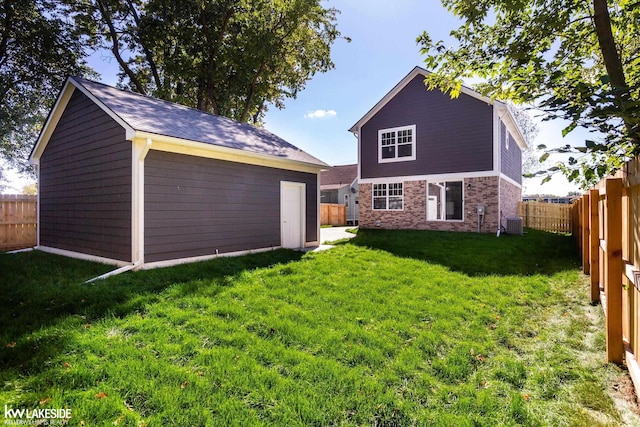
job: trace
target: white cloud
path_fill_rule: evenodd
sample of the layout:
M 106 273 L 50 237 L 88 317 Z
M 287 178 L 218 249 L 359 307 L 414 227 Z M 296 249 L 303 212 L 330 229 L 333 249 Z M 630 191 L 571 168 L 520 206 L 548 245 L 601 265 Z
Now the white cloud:
M 317 119 L 328 118 L 333 117 L 337 115 L 337 112 L 334 110 L 326 110 L 318 109 L 320 110 L 311 111 L 307 113 L 304 117 L 310 119 Z

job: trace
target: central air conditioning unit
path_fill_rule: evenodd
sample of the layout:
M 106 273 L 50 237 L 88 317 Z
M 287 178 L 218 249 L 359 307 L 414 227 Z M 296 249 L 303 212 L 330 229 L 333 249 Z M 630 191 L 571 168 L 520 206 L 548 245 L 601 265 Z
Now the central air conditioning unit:
M 511 218 L 507 218 L 507 225 L 506 230 L 507 234 L 516 235 L 523 235 L 523 221 L 521 217 L 509 217 Z

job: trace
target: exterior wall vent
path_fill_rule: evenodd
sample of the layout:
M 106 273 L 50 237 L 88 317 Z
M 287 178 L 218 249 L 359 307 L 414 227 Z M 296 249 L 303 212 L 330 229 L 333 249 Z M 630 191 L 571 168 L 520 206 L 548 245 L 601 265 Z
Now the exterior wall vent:
M 521 217 L 509 217 L 511 218 L 507 218 L 507 225 L 506 230 L 507 234 L 518 235 L 523 235 L 523 222 Z

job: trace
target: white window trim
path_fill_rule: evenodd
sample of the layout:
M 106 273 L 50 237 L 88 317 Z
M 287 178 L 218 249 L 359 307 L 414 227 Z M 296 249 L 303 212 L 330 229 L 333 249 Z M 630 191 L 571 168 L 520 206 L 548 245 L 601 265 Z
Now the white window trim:
M 411 161 L 416 159 L 416 125 L 405 126 L 382 129 L 378 130 L 378 163 L 387 163 L 396 162 Z M 412 140 L 411 144 L 412 148 L 412 155 L 404 157 L 397 157 L 398 152 L 397 147 L 397 140 L 395 145 L 396 147 L 396 157 L 392 158 L 382 158 L 382 134 L 388 132 L 398 132 L 405 130 L 412 130 Z
M 371 189 L 371 211 L 394 211 L 398 212 L 404 210 L 404 198 L 405 186 L 403 181 L 390 181 L 388 182 L 384 182 L 380 183 L 372 184 Z M 402 184 L 402 209 L 389 209 L 389 185 L 394 184 Z M 375 197 L 376 199 L 374 188 L 375 185 L 387 185 L 385 199 L 386 197 L 386 209 L 375 209 Z M 381 195 L 376 197 L 382 197 Z M 391 196 L 394 197 L 399 197 L 397 196 Z
M 461 223 L 465 221 L 465 184 L 464 180 L 456 179 L 450 179 L 448 180 L 432 180 L 426 182 L 426 194 L 425 213 L 426 221 L 431 222 L 456 222 Z M 462 219 L 446 219 L 446 197 L 445 199 L 445 203 L 443 204 L 444 214 L 442 219 L 433 219 L 429 218 L 429 210 L 428 206 L 429 198 L 429 183 L 446 183 L 448 182 L 461 182 L 462 192 Z

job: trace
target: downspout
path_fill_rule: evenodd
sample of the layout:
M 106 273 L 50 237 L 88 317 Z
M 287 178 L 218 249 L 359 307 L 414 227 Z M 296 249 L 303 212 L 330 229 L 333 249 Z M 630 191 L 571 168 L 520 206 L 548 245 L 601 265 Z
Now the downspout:
M 105 279 L 112 276 L 116 275 L 135 269 L 139 267 L 143 264 L 143 261 L 137 261 L 135 263 L 121 267 L 117 269 L 88 280 L 83 283 L 88 284 L 96 281 Z
M 152 140 L 148 138 L 141 144 L 137 144 L 133 140 L 132 157 L 133 164 L 132 167 L 133 176 L 132 189 L 132 254 L 135 261 L 131 264 L 123 266 L 117 269 L 88 280 L 83 283 L 87 284 L 129 271 L 140 268 L 144 263 L 143 240 L 144 242 L 144 214 L 143 210 L 144 206 L 144 160 L 152 144 Z

